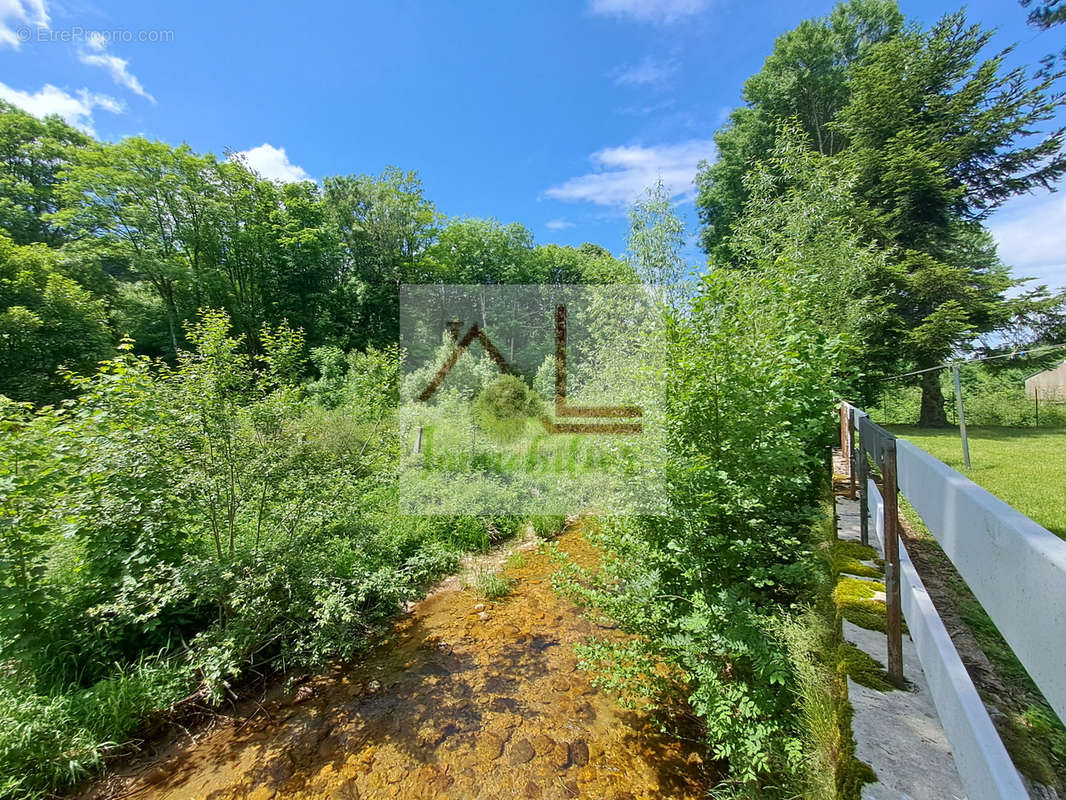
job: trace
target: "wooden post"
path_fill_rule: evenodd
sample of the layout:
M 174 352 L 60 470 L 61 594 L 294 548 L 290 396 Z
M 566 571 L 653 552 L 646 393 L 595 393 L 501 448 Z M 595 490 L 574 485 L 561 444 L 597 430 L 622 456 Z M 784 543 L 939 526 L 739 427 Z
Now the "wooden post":
M 1039 427 L 1039 387 L 1034 387 L 1035 418 L 1035 427 Z
M 848 449 L 848 404 L 842 401 L 839 407 L 840 435 L 840 448 L 842 460 L 846 462 L 850 473 L 850 455 Z
M 957 411 L 965 465 L 968 470 L 971 466 L 967 432 L 964 414 L 959 365 L 955 364 L 952 368 L 956 398 Z
M 867 453 L 863 445 L 860 426 L 859 432 L 858 453 L 859 502 L 860 510 L 860 540 L 863 545 L 869 545 L 869 502 L 868 491 L 869 469 Z
M 847 442 L 848 446 L 849 482 L 849 499 L 856 499 L 856 483 L 857 461 L 855 450 L 855 408 L 849 407 L 847 411 L 848 429 Z
M 422 448 L 423 430 L 423 426 L 418 426 L 414 453 L 421 453 Z
M 883 476 L 884 534 L 886 603 L 887 663 L 889 679 L 896 687 L 904 688 L 902 653 L 902 616 L 899 559 L 898 498 L 897 468 L 895 440 L 892 440 L 884 452 Z

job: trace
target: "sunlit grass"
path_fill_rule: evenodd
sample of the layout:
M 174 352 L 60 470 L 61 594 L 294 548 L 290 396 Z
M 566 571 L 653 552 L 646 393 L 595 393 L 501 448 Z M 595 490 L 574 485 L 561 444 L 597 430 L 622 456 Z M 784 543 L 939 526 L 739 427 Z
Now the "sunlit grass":
M 907 426 L 891 426 L 890 430 L 897 435 L 902 436 L 959 471 L 987 490 L 1060 537 L 1066 538 L 1066 471 L 1063 467 L 1066 454 L 1066 429 L 1033 429 L 997 427 L 972 427 L 968 429 L 972 468 L 968 471 L 964 466 L 961 444 L 957 428 L 933 430 Z
M 479 597 L 488 600 L 497 600 L 510 594 L 516 582 L 497 571 L 480 571 L 474 576 L 471 586 Z

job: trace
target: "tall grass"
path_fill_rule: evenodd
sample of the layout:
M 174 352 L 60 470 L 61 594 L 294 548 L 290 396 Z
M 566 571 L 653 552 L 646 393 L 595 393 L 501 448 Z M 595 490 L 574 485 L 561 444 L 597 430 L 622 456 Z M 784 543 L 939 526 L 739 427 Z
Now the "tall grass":
M 35 798 L 49 796 L 51 788 L 60 788 L 72 785 L 87 775 L 107 757 L 129 749 L 140 722 L 152 712 L 167 708 L 188 693 L 191 683 L 187 667 L 164 659 L 146 658 L 131 666 L 116 665 L 114 674 L 88 688 L 54 695 L 32 693 L 6 680 L 0 684 L 0 797 Z

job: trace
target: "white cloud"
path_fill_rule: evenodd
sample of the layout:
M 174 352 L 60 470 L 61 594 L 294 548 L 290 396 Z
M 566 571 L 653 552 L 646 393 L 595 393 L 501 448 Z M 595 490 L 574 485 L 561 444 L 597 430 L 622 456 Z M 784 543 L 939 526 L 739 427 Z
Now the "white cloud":
M 1066 194 L 1060 192 L 1016 198 L 1004 205 L 990 221 L 989 226 L 997 242 L 999 255 L 1017 276 L 1032 276 L 1036 283 L 1045 283 L 1053 287 L 1066 287 Z
M 590 0 L 590 9 L 593 14 L 612 16 L 628 17 L 640 21 L 670 23 L 675 22 L 684 17 L 700 13 L 708 8 L 710 4 L 709 0 Z
M 79 60 L 85 65 L 101 67 L 109 72 L 115 84 L 124 87 L 155 104 L 155 98 L 145 90 L 139 79 L 128 70 L 128 61 L 107 52 L 107 39 L 97 32 L 89 36 L 86 46 L 79 53 Z
M 685 202 L 692 200 L 695 194 L 693 179 L 700 161 L 713 159 L 715 155 L 714 142 L 708 139 L 694 139 L 676 144 L 647 147 L 625 146 L 604 149 L 592 154 L 591 159 L 596 168 L 594 172 L 568 179 L 560 185 L 546 190 L 545 196 L 569 202 L 589 202 L 604 206 L 628 206 L 646 189 L 661 179 L 673 197 Z
M 0 46 L 9 46 L 15 49 L 19 48 L 23 42 L 28 41 L 35 27 L 47 27 L 51 24 L 44 0 L 0 0 Z
M 618 67 L 610 73 L 616 84 L 638 87 L 665 83 L 677 70 L 679 65 L 674 61 L 659 61 L 647 55 L 643 60 L 636 64 Z
M 562 219 L 554 219 L 546 222 L 544 227 L 554 231 L 563 230 L 569 228 L 575 227 L 575 223 Z
M 106 95 L 91 92 L 86 89 L 79 90 L 73 95 L 50 84 L 45 84 L 40 90 L 33 94 L 15 89 L 0 82 L 0 98 L 38 117 L 57 114 L 69 124 L 91 135 L 95 135 L 92 117 L 93 109 L 98 108 L 116 114 L 124 112 L 124 106 L 120 101 Z
M 241 161 L 247 166 L 263 178 L 275 181 L 286 182 L 294 182 L 306 180 L 311 180 L 311 176 L 301 167 L 291 163 L 284 148 L 277 148 L 267 143 L 247 150 L 234 153 L 230 159 Z

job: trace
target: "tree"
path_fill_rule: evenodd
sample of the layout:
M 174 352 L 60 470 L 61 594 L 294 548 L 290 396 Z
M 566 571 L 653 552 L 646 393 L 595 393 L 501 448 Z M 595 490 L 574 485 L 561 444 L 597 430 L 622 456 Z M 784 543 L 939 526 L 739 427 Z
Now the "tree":
M 40 120 L 0 100 L 0 227 L 17 244 L 41 242 L 57 247 L 64 239 L 63 231 L 45 216 L 57 210 L 57 185 L 60 180 L 59 174 L 72 158 L 75 150 L 88 146 L 90 139 L 53 115 Z
M 1061 0 L 1047 0 L 1047 2 L 1034 2 L 1034 0 L 1020 0 L 1021 5 L 1025 8 L 1033 8 L 1028 17 L 1028 23 L 1045 30 L 1056 25 L 1066 22 L 1066 5 L 1062 4 Z
M 342 268 L 342 244 L 329 220 L 329 214 L 318 187 L 310 181 L 285 184 L 279 188 L 279 204 L 270 215 L 271 237 L 275 255 L 267 279 L 270 312 L 268 316 L 274 324 L 286 320 L 305 331 L 311 344 L 347 341 L 352 333 L 342 328 L 343 317 L 338 318 L 334 313 L 333 294 L 339 290 Z
M 1034 134 L 1064 101 L 1050 89 L 1059 75 L 1042 70 L 1030 77 L 1022 67 L 1002 72 L 1006 51 L 979 62 L 978 57 L 991 36 L 959 13 L 947 16 L 927 31 L 913 27 L 873 47 L 851 71 L 851 99 L 830 126 L 849 141 L 841 161 L 855 177 L 856 217 L 867 239 L 891 250 L 892 258 L 872 288 L 891 303 L 891 318 L 870 355 L 876 363 L 922 369 L 938 365 L 975 336 L 1004 324 L 1011 313 L 1003 293 L 1016 283 L 995 255 L 994 243 L 979 222 L 1009 197 L 1039 187 L 1050 189 L 1066 169 L 1062 130 Z M 932 371 L 922 380 L 923 398 L 919 424 L 933 426 L 947 424 L 938 379 Z
M 702 245 L 716 263 L 729 266 L 733 257 L 725 241 L 747 198 L 744 179 L 754 165 L 771 154 L 781 123 L 796 119 L 816 151 L 831 156 L 847 144 L 843 136 L 829 125 L 849 99 L 848 77 L 852 66 L 875 44 L 896 34 L 904 22 L 894 0 L 851 0 L 836 7 L 827 17 L 806 21 L 778 38 L 761 71 L 745 81 L 743 95 L 746 105 L 734 110 L 728 123 L 714 134 L 719 158 L 712 164 L 702 166 L 697 177 L 698 194 L 697 205 L 703 225 Z
M 614 257 L 604 247 L 586 242 L 576 248 L 554 244 L 537 245 L 532 256 L 540 264 L 534 271 L 550 283 L 566 285 L 633 283 L 637 280 L 630 265 Z
M 779 130 L 774 152 L 745 177 L 749 198 L 729 237 L 728 245 L 735 254 L 737 270 L 755 274 L 767 270 L 790 273 L 790 281 L 802 287 L 809 313 L 820 313 L 818 324 L 834 332 L 837 346 L 836 375 L 846 384 L 848 395 L 866 401 L 874 399 L 860 376 L 868 373 L 870 349 L 886 322 L 886 301 L 870 289 L 871 279 L 884 271 L 886 256 L 879 247 L 863 240 L 861 231 L 850 213 L 856 202 L 853 177 L 840 167 L 838 159 L 812 150 L 804 131 L 795 126 Z
M 1020 311 L 1016 300 L 1008 301 L 1004 293 L 1015 284 L 981 224 L 990 212 L 1011 196 L 1040 187 L 1051 189 L 1065 168 L 1062 130 L 1040 131 L 1064 101 L 1052 87 L 1061 76 L 1047 62 L 1033 73 L 1004 67 L 1006 52 L 980 59 L 991 34 L 966 23 L 963 14 L 949 15 L 927 31 L 915 25 L 905 26 L 893 4 L 852 2 L 840 5 L 828 18 L 803 24 L 779 39 L 763 70 L 744 86 L 747 103 L 717 135 L 721 159 L 698 175 L 704 245 L 714 262 L 737 266 L 745 256 L 733 247 L 733 235 L 751 197 L 750 176 L 769 162 L 759 191 L 784 196 L 794 175 L 773 165 L 771 154 L 783 131 L 798 127 L 811 150 L 831 159 L 848 181 L 854 203 L 842 211 L 867 243 L 885 251 L 883 268 L 869 272 L 857 298 L 877 298 L 883 312 L 882 325 L 870 328 L 864 342 L 867 394 L 879 376 L 937 365 L 981 334 L 999 328 Z M 922 425 L 944 424 L 943 398 L 933 372 L 923 380 Z
M 684 244 L 684 223 L 674 210 L 670 194 L 660 179 L 654 187 L 649 187 L 629 211 L 630 228 L 627 245 L 629 263 L 640 280 L 652 289 L 656 301 L 676 310 L 686 294 L 682 282 L 689 268 L 681 254 Z
M 440 231 L 437 240 L 427 251 L 427 274 L 440 282 L 462 284 L 518 284 L 543 282 L 546 277 L 534 255 L 534 239 L 528 228 L 520 223 L 503 224 L 494 219 L 458 218 L 449 221 Z
M 178 352 L 183 298 L 193 311 L 206 301 L 204 275 L 210 261 L 217 254 L 217 225 L 211 214 L 216 208 L 217 182 L 213 178 L 214 157 L 196 155 L 185 145 L 175 148 L 135 136 L 113 145 L 99 143 L 83 150 L 77 162 L 63 170 L 60 192 L 64 207 L 51 218 L 102 239 L 126 260 L 134 274 L 149 282 L 157 292 L 165 308 L 172 357 Z
M 1024 292 L 1012 300 L 1010 319 L 1000 332 L 1004 336 L 1009 350 L 1026 350 L 1044 345 L 1066 344 L 1066 288 L 1055 292 L 1050 291 L 1043 285 Z M 991 353 L 1002 349 L 1004 343 L 998 342 L 985 348 Z
M 93 371 L 98 360 L 108 355 L 113 343 L 108 327 L 105 306 L 76 282 L 59 271 L 55 251 L 40 243 L 21 246 L 0 234 L 0 394 L 21 401 L 53 402 L 69 394 L 71 389 L 56 372 L 61 367 L 77 371 Z
M 377 178 L 368 175 L 327 177 L 323 182 L 324 201 L 329 220 L 341 243 L 341 260 L 332 312 L 346 335 L 345 346 L 383 345 L 397 341 L 399 328 L 399 287 L 405 283 L 421 283 L 424 277 L 420 267 L 421 256 L 435 237 L 439 217 L 432 203 L 424 197 L 422 184 L 416 173 L 389 167 Z
M 159 298 L 158 309 L 141 293 L 127 285 L 115 291 L 118 321 L 155 340 L 157 331 L 151 316 L 161 310 L 166 323 L 167 355 L 174 359 L 182 343 L 182 324 L 207 307 L 226 309 L 248 353 L 259 353 L 262 344 L 259 335 L 264 323 L 276 325 L 287 319 L 332 339 L 340 334 L 326 311 L 339 269 L 341 249 L 317 188 L 310 182 L 281 186 L 260 179 L 242 163 L 194 153 L 186 144 L 178 147 L 131 137 L 116 144 L 96 144 L 83 150 L 62 172 L 60 194 L 65 206 L 49 217 L 80 233 L 79 244 L 121 266 L 124 277 L 150 285 Z M 158 344 L 146 348 L 155 353 Z

